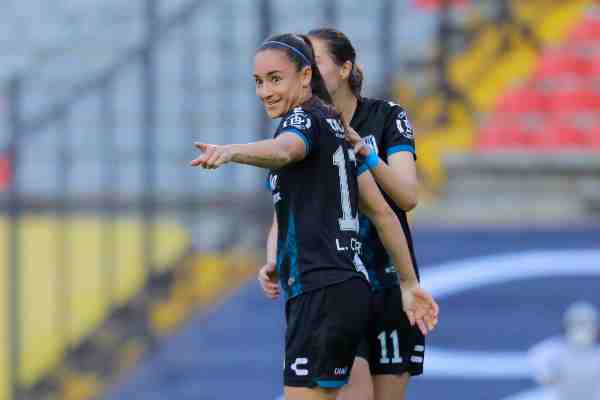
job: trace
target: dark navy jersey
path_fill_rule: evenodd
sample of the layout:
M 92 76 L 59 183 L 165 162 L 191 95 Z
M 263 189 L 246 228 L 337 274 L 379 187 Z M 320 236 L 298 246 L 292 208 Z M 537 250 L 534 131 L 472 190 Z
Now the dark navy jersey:
M 276 263 L 281 285 L 287 298 L 357 277 L 366 278 L 367 274 L 358 256 L 361 250 L 359 238 L 357 168 L 353 151 L 344 139 L 344 130 L 340 121 L 330 108 L 314 97 L 300 107 L 295 108 L 283 117 L 275 135 L 288 132 L 298 135 L 306 144 L 307 154 L 303 160 L 269 172 L 268 181 L 273 197 L 278 226 L 277 257 Z
M 414 137 L 413 131 L 405 110 L 401 107 L 394 103 L 375 99 L 361 98 L 350 125 L 357 131 L 378 154 L 381 159 L 387 163 L 389 155 L 399 152 L 408 152 L 412 153 L 416 161 Z M 397 272 L 378 235 L 374 226 L 366 216 L 360 214 L 360 238 L 363 244 L 362 258 L 368 271 L 373 288 L 377 290 L 398 285 L 398 277 Z M 386 193 L 382 191 L 383 195 L 396 214 L 402 226 L 407 241 L 415 271 L 419 277 L 410 229 L 407 219 L 406 213 L 395 204 Z M 360 168 L 359 174 L 363 172 L 364 166 Z

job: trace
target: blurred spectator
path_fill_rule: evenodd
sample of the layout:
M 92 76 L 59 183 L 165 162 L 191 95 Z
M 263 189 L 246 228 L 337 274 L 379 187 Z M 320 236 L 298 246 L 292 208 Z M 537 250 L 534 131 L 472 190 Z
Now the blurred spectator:
M 547 387 L 549 395 L 558 400 L 600 400 L 600 347 L 598 343 L 599 334 L 598 311 L 593 305 L 585 302 L 576 302 L 567 309 L 564 319 L 564 336 L 546 340 L 534 346 L 529 353 L 529 358 L 535 379 L 541 384 Z

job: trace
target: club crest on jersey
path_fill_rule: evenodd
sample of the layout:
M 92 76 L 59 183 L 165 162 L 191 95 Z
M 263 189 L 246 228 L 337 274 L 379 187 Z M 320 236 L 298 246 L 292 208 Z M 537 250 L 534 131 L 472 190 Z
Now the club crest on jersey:
M 378 154 L 378 148 L 376 139 L 374 135 L 368 135 L 363 138 L 363 143 L 371 148 L 371 150 L 375 152 L 375 154 Z
M 292 114 L 285 119 L 283 126 L 284 128 L 291 127 L 301 130 L 307 130 L 311 128 L 312 123 L 309 115 L 304 112 L 303 109 L 298 107 L 294 109 Z
M 396 125 L 400 133 L 406 138 L 410 140 L 414 140 L 414 136 L 412 127 L 405 111 L 401 111 L 398 115 L 396 121 Z

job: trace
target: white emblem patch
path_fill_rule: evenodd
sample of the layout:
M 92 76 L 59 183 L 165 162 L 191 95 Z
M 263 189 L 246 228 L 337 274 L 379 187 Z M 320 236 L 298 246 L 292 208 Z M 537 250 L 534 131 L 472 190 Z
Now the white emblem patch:
M 405 137 L 410 140 L 414 140 L 414 135 L 412 127 L 405 111 L 401 111 L 398 115 L 396 121 L 396 125 L 399 132 Z
M 290 116 L 288 116 L 284 122 L 283 127 L 284 128 L 292 127 L 301 130 L 307 130 L 311 128 L 312 122 L 310 116 L 306 113 L 300 108 L 296 108 Z

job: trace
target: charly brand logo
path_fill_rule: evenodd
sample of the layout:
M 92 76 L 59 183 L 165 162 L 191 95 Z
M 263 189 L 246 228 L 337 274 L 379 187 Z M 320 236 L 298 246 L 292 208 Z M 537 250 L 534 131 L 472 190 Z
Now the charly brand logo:
M 489 256 L 447 263 L 433 268 L 424 268 L 421 276 L 424 287 L 438 300 L 489 285 L 513 283 L 517 281 L 555 277 L 567 277 L 600 276 L 600 250 L 566 250 L 564 251 L 532 251 L 510 254 Z M 532 372 L 529 367 L 526 352 L 502 350 L 479 351 L 441 348 L 436 346 L 427 348 L 426 365 L 426 377 L 443 378 L 501 380 L 509 380 L 530 379 Z M 537 389 L 508 397 L 501 400 L 548 400 L 553 398 L 545 389 Z
M 298 376 L 307 376 L 308 374 L 308 369 L 304 368 L 300 368 L 301 366 L 305 366 L 309 363 L 307 358 L 296 358 L 295 362 L 289 367 L 294 371 L 294 373 Z

